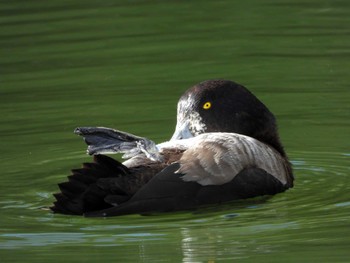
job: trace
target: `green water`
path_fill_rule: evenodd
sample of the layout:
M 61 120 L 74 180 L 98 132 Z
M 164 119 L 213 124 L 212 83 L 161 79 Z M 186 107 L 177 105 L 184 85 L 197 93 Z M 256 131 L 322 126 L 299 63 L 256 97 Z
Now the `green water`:
M 12 1 L 0 1 L 0 150 L 1 169 L 0 184 L 0 262 L 283 262 L 348 262 L 350 257 L 350 103 L 350 2 L 346 0 L 262 1 L 62 1 Z M 181 93 L 195 83 L 212 78 L 222 78 L 234 80 L 245 85 L 265 103 L 277 116 L 282 140 L 294 166 L 296 181 L 293 189 L 264 201 L 258 200 L 188 213 L 177 213 L 149 216 L 135 215 L 104 219 L 88 219 L 79 217 L 56 215 L 37 209 L 53 202 L 52 193 L 58 191 L 57 184 L 65 179 L 71 168 L 79 167 L 81 162 L 89 161 L 83 141 L 71 132 L 77 126 L 102 126 L 113 127 L 161 142 L 168 139 L 174 130 L 176 102 Z

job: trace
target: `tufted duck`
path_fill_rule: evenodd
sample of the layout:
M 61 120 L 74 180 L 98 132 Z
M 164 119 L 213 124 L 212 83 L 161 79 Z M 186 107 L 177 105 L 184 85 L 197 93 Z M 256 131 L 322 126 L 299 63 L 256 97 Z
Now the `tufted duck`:
M 158 144 L 148 139 L 113 129 L 100 127 L 81 127 L 76 129 L 75 133 L 84 137 L 90 155 L 94 155 L 94 163 L 84 163 L 82 168 L 73 170 L 68 182 L 58 184 L 61 192 L 54 195 L 57 200 L 51 208 L 54 213 L 72 214 L 90 216 L 113 216 L 137 213 L 161 212 L 192 209 L 205 205 L 217 204 L 233 200 L 280 193 L 293 186 L 293 176 L 291 166 L 280 141 L 274 116 L 265 105 L 243 86 L 228 80 L 208 80 L 195 85 L 183 94 L 178 103 L 176 129 L 170 141 Z M 123 163 L 101 154 L 122 152 L 128 160 Z

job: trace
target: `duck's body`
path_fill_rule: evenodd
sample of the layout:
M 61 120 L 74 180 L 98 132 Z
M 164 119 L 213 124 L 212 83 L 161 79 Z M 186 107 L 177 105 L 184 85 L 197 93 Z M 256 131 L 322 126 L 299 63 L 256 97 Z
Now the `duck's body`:
M 68 181 L 59 185 L 62 192 L 55 195 L 57 200 L 51 209 L 55 212 L 67 214 L 83 214 L 89 216 L 111 216 L 135 213 L 159 212 L 191 209 L 203 205 L 213 204 L 262 195 L 272 195 L 285 190 L 293 186 L 293 177 L 291 168 L 278 136 L 274 117 L 260 101 L 241 85 L 229 81 L 213 80 L 200 83 L 187 91 L 180 99 L 178 106 L 178 118 L 175 132 L 170 141 L 156 145 L 150 140 L 112 129 L 88 127 L 76 129 L 76 133 L 84 137 L 88 145 L 88 152 L 95 155 L 94 163 L 84 164 L 83 168 L 74 170 Z M 131 158 L 122 164 L 100 153 L 124 153 L 124 157 Z

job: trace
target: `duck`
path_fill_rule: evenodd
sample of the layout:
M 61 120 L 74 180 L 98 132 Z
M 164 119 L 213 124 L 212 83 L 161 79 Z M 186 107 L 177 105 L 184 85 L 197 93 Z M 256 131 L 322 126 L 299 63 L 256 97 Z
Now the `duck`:
M 228 203 L 235 200 L 253 198 L 259 196 L 271 196 L 285 191 L 293 186 L 294 177 L 291 164 L 280 140 L 275 117 L 265 105 L 244 86 L 229 80 L 215 79 L 201 82 L 188 89 L 180 98 L 177 105 L 177 120 L 175 130 L 169 141 L 157 144 L 152 140 L 115 129 L 103 127 L 77 127 L 74 132 L 83 137 L 87 145 L 87 153 L 93 156 L 93 162 L 83 163 L 81 168 L 73 169 L 67 181 L 58 184 L 60 191 L 54 194 L 55 200 L 50 208 L 53 213 L 91 217 L 105 217 L 132 214 L 145 214 L 191 210 Z M 120 153 L 125 160 L 121 162 L 106 155 Z

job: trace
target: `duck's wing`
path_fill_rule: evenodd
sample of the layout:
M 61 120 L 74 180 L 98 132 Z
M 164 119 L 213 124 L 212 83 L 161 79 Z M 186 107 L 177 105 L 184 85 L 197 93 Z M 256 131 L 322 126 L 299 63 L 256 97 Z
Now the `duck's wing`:
M 91 155 L 103 154 L 112 153 L 124 153 L 123 158 L 130 158 L 138 155 L 143 153 L 148 158 L 153 161 L 160 161 L 161 157 L 155 143 L 147 138 L 137 136 L 132 134 L 117 130 L 109 128 L 101 127 L 79 127 L 74 130 L 74 133 L 79 135 L 83 137 L 86 143 L 88 144 L 87 153 Z
M 203 186 L 210 185 L 219 185 L 224 184 L 230 181 L 244 169 L 253 167 L 262 169 L 273 176 L 283 184 L 291 187 L 293 182 L 293 177 L 291 167 L 289 161 L 270 146 L 250 137 L 239 134 L 231 133 L 207 133 L 193 138 L 193 144 L 183 154 L 179 162 L 181 167 L 176 171 L 183 175 L 183 181 L 196 182 Z
M 96 155 L 94 164 L 85 164 L 82 169 L 73 170 L 73 175 L 69 177 L 69 182 L 60 184 L 61 193 L 55 195 L 57 200 L 51 208 L 54 212 L 69 214 L 83 214 L 87 216 L 113 216 L 136 213 L 149 213 L 192 209 L 204 205 L 213 204 L 262 195 L 271 195 L 283 191 L 292 186 L 292 175 L 289 163 L 271 149 L 266 151 L 266 145 L 255 146 L 257 142 L 249 137 L 231 134 L 220 133 L 197 136 L 184 144 L 187 148 L 180 159 L 169 165 L 161 171 L 156 169 L 150 172 L 150 177 L 144 177 L 145 169 L 148 165 L 141 167 L 140 174 L 135 174 L 137 167 L 127 167 L 106 156 Z M 171 143 L 162 147 L 162 155 L 166 152 L 165 148 L 175 144 Z M 128 187 L 134 187 L 131 191 Z
M 213 204 L 264 195 L 271 195 L 287 190 L 291 185 L 288 178 L 292 175 L 289 163 L 275 151 L 268 146 L 248 137 L 236 134 L 214 133 L 199 136 L 191 140 L 191 145 L 182 155 L 180 160 L 170 165 L 156 175 L 127 201 L 121 205 L 99 211 L 85 214 L 87 216 L 113 216 L 136 213 L 149 213 L 192 209 L 199 206 Z
M 97 211 L 85 213 L 84 215 L 88 217 L 102 217 L 117 216 L 129 214 L 147 214 L 157 212 L 166 212 L 195 209 L 202 206 L 222 203 L 235 200 L 249 198 L 264 195 L 272 195 L 286 190 L 288 188 L 278 180 L 260 168 L 247 168 L 238 173 L 232 181 L 222 185 L 216 185 L 202 186 L 195 182 L 186 182 L 182 179 L 182 175 L 176 172 L 180 167 L 180 163 L 174 163 L 166 168 L 154 177 L 145 185 L 129 200 L 121 205 Z

